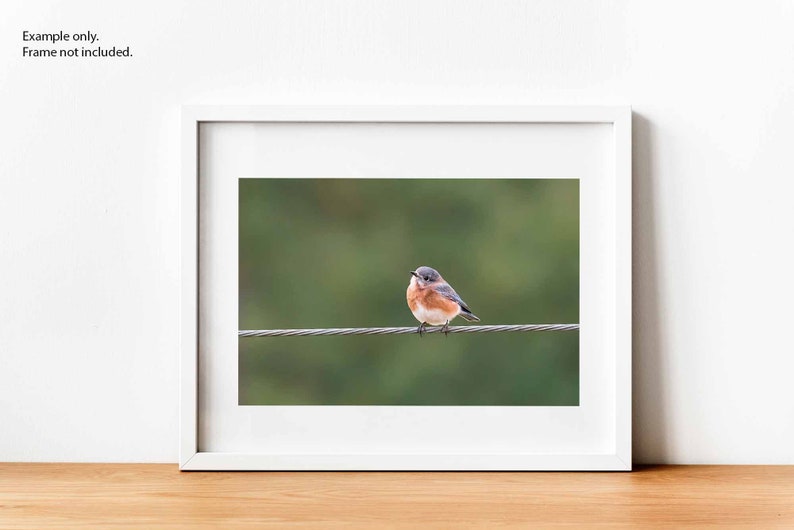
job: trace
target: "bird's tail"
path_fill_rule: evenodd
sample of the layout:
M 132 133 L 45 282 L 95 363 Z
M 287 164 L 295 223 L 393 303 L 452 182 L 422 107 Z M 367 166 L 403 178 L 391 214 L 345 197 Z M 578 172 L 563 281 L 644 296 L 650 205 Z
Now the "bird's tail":
M 460 314 L 461 317 L 470 322 L 478 322 L 480 321 L 479 317 L 478 317 L 471 312 L 464 309 L 463 309 Z

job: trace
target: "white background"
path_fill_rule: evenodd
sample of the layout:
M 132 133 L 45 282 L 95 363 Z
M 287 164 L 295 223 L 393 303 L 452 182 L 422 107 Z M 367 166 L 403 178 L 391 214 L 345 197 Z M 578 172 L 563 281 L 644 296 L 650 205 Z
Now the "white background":
M 794 5 L 790 2 L 715 2 L 404 1 L 70 2 L 5 2 L 0 27 L 0 460 L 45 461 L 176 461 L 178 444 L 179 154 L 180 104 L 423 104 L 633 104 L 634 110 L 634 449 L 637 462 L 710 463 L 794 463 L 794 308 L 794 35 Z M 132 45 L 132 59 L 22 59 L 23 31 L 98 31 L 101 45 Z

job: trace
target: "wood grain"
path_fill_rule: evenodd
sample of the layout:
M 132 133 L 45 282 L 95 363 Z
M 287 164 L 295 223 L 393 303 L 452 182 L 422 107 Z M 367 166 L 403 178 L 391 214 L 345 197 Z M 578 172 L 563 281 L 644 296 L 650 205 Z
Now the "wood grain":
M 491 528 L 568 526 L 573 528 L 668 527 L 794 528 L 794 466 L 662 466 L 642 468 L 630 473 L 503 473 L 301 472 L 178 472 L 176 465 L 107 464 L 9 464 L 0 464 L 0 526 L 4 529 L 31 528 L 235 528 L 258 527 L 338 528 Z

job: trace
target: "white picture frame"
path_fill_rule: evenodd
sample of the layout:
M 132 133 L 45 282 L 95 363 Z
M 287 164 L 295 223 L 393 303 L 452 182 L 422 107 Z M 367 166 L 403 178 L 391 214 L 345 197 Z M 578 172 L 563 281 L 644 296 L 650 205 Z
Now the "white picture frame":
M 180 434 L 179 467 L 183 470 L 631 470 L 631 111 L 629 106 L 307 106 L 187 106 L 182 108 Z M 230 302 L 232 280 L 219 287 L 214 271 L 231 270 L 228 263 L 216 263 L 217 243 L 228 239 L 212 229 L 230 199 L 220 199 L 225 185 L 212 180 L 293 172 L 292 176 L 343 175 L 421 175 L 424 167 L 435 167 L 432 153 L 419 150 L 422 135 L 439 139 L 442 129 L 450 150 L 462 142 L 482 146 L 482 152 L 461 152 L 461 167 L 479 176 L 582 178 L 582 261 L 582 322 L 580 372 L 585 384 L 579 407 L 238 407 L 230 377 L 236 377 L 236 352 L 227 351 L 236 337 L 236 305 Z M 456 157 L 449 155 L 433 176 L 456 170 Z M 384 141 L 401 154 L 391 165 L 382 157 Z M 290 158 L 306 160 L 307 170 L 286 165 Z M 365 161 L 367 148 L 379 156 L 377 165 Z M 228 151 L 241 143 L 250 146 L 243 153 Z M 222 160 L 246 160 L 226 169 Z M 480 140 L 495 135 L 501 140 L 493 145 Z M 374 433 L 355 431 L 364 421 Z M 358 166 L 344 157 L 364 157 Z M 356 150 L 345 152 L 349 142 L 358 142 Z M 262 146 L 272 146 L 277 153 L 271 157 Z M 215 373 L 225 373 L 223 382 L 214 380 Z M 478 431 L 459 430 L 471 423 Z M 378 137 L 370 144 L 360 139 Z

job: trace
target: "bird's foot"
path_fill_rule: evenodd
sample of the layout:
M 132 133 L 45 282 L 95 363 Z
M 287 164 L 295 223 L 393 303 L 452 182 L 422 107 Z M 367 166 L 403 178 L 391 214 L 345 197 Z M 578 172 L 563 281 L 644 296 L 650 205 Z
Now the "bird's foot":
M 444 325 L 441 330 L 445 335 L 445 337 L 448 336 L 449 330 L 449 322 L 447 319 L 447 321 Z
M 419 326 L 418 328 L 418 332 L 420 336 L 420 339 L 422 336 L 424 331 L 427 324 L 426 322 L 422 322 Z

